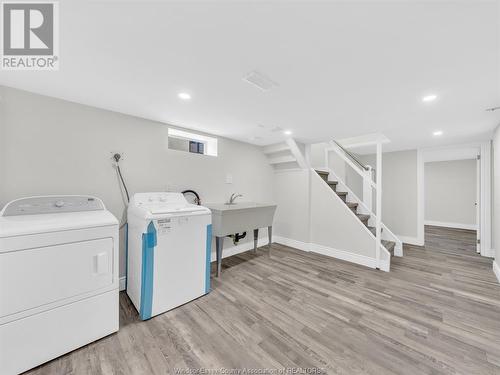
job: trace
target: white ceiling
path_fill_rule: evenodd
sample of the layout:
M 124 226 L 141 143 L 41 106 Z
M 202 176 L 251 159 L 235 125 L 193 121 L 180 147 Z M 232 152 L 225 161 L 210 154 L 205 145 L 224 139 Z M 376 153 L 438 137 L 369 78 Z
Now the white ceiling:
M 0 71 L 0 84 L 207 132 L 256 144 L 268 144 L 279 140 L 284 136 L 273 128 L 290 129 L 299 141 L 312 142 L 349 137 L 371 133 L 384 133 L 392 142 L 383 148 L 393 150 L 487 139 L 500 120 L 500 112 L 485 112 L 486 108 L 500 105 L 500 79 L 499 6 L 497 1 L 275 1 L 176 1 L 113 1 L 60 1 L 60 70 L 56 72 Z M 279 85 L 266 93 L 242 81 L 243 77 L 254 69 L 268 76 Z M 422 103 L 421 97 L 431 92 L 439 96 L 434 103 Z M 187 102 L 178 99 L 177 92 L 188 91 L 193 99 Z M 438 128 L 445 134 L 437 139 L 431 133 Z

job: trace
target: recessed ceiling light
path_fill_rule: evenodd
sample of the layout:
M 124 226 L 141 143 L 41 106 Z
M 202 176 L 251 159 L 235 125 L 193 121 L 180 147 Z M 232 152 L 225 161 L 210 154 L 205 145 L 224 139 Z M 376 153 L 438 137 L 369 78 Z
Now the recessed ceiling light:
M 293 132 L 289 130 L 285 130 L 283 133 L 286 135 L 291 135 L 292 133 Z
M 183 100 L 189 100 L 191 99 L 191 95 L 188 93 L 184 92 L 180 92 L 178 95 L 179 98 Z
M 425 96 L 422 99 L 423 102 L 430 102 L 435 100 L 436 98 L 437 100 L 437 95 L 433 94 Z
M 443 135 L 443 131 L 439 130 L 438 131 L 434 131 L 433 134 L 435 136 L 439 136 Z

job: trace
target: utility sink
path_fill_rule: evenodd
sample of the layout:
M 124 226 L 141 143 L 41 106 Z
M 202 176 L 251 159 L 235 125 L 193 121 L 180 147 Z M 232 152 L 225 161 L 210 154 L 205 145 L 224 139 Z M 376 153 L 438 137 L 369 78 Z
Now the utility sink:
M 272 226 L 274 214 L 277 206 L 274 204 L 266 204 L 251 202 L 239 202 L 231 204 L 205 204 L 212 212 L 212 232 L 214 236 L 225 236 L 246 231 L 250 229 L 257 229 Z
M 224 237 L 238 233 L 242 233 L 253 229 L 254 235 L 254 250 L 256 251 L 258 239 L 258 232 L 259 228 L 268 228 L 269 244 L 272 244 L 272 225 L 275 211 L 277 206 L 274 204 L 270 204 L 251 202 L 237 202 L 232 204 L 224 203 L 204 204 L 212 211 L 212 233 L 216 238 L 217 262 L 217 276 L 220 276 L 221 268 L 223 241 Z

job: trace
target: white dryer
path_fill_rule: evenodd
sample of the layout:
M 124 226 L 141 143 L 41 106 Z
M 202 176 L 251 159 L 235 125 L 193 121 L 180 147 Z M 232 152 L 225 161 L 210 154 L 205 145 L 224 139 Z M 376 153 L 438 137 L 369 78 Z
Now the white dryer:
M 100 199 L 87 196 L 48 196 L 17 199 L 7 204 L 0 213 L 0 374 L 18 374 L 112 333 L 119 329 L 118 272 L 118 221 L 104 206 Z
M 139 313 L 141 319 L 145 320 L 186 303 L 205 294 L 210 291 L 210 268 L 212 235 L 211 226 L 211 212 L 208 208 L 188 203 L 181 193 L 158 192 L 160 193 L 138 193 L 133 196 L 128 207 L 128 240 L 127 293 Z

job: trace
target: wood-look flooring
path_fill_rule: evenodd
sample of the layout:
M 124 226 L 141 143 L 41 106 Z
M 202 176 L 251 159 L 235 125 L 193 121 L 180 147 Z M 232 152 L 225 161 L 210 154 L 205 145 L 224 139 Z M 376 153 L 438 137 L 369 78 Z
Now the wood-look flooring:
M 213 280 L 211 293 L 190 303 L 145 322 L 139 321 L 137 313 L 124 292 L 120 298 L 120 331 L 31 371 L 29 375 L 56 374 L 163 374 L 175 373 L 174 369 L 292 368 L 318 368 L 333 374 L 500 374 L 500 287 L 492 271 L 492 260 L 475 254 L 475 232 L 428 227 L 426 231 L 426 248 L 405 246 L 403 258 L 392 257 L 391 273 L 373 270 L 313 253 L 308 253 L 273 243 L 270 254 L 265 248 L 224 259 L 222 278 Z

